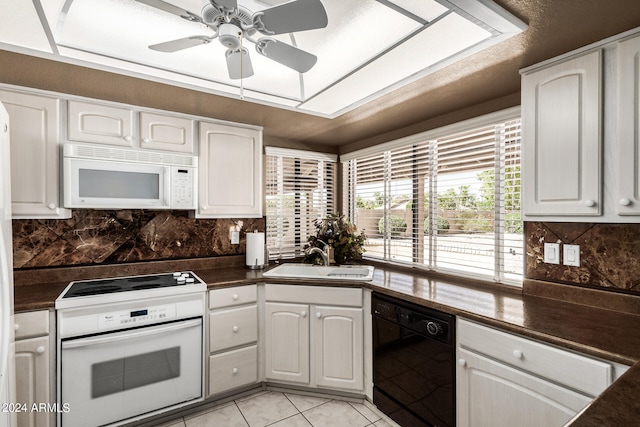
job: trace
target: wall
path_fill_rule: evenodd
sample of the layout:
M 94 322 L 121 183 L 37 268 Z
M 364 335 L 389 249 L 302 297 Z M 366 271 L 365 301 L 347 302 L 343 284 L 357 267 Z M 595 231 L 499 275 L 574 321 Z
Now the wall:
M 265 231 L 264 219 L 201 219 L 189 218 L 186 211 L 110 210 L 74 210 L 71 218 L 67 220 L 13 220 L 14 267 L 17 269 L 35 267 L 94 265 L 155 260 L 168 260 L 245 254 L 245 231 Z M 240 244 L 231 245 L 229 235 L 231 228 L 240 230 Z
M 525 241 L 526 261 L 525 278 L 583 286 L 600 289 L 613 290 L 640 296 L 640 224 L 557 223 L 541 222 L 525 222 Z M 580 267 L 548 264 L 543 263 L 544 242 L 580 245 Z

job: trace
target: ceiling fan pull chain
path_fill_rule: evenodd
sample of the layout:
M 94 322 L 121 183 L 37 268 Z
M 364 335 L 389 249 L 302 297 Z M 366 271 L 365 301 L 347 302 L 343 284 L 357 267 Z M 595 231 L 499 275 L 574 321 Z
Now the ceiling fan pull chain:
M 244 98 L 243 76 L 244 76 L 243 70 L 244 58 L 243 38 L 241 36 L 240 41 L 240 76 L 241 74 L 240 83 L 240 99 L 243 100 Z

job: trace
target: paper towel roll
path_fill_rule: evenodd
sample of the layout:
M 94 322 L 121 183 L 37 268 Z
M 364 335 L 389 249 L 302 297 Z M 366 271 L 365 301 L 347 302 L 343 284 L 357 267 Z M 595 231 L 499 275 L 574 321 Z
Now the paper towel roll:
M 246 265 L 251 268 L 263 268 L 265 261 L 265 233 L 261 232 L 246 233 Z

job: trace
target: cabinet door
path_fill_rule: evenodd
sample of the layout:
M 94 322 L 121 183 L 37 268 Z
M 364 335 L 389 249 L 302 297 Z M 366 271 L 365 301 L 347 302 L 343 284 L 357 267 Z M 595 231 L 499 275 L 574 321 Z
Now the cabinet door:
M 465 350 L 458 349 L 457 383 L 457 426 L 462 427 L 472 426 L 503 427 L 517 426 L 521 427 L 562 426 L 590 402 L 591 398 L 515 369 L 508 366 Z
M 640 70 L 640 64 L 637 60 L 640 56 L 640 36 L 619 43 L 618 48 L 618 123 L 617 127 L 618 131 L 617 170 L 618 175 L 615 198 L 616 211 L 620 215 L 640 215 L 640 209 Z
M 274 303 L 266 302 L 265 307 L 265 355 L 266 371 L 265 375 L 267 380 L 281 380 L 304 384 L 308 384 L 310 375 L 309 368 L 310 355 L 309 350 L 309 306 L 302 304 Z
M 30 411 L 33 404 L 50 403 L 50 398 L 49 394 L 50 386 L 49 351 L 49 338 L 45 336 L 31 339 L 19 340 L 15 341 L 16 391 L 17 403 L 25 404 L 28 410 L 17 414 L 18 425 L 26 427 L 44 427 L 50 425 L 51 411 Z
M 68 121 L 67 136 L 69 140 L 84 142 L 90 142 L 131 147 L 133 146 L 133 111 L 129 109 L 99 104 L 76 101 L 68 101 Z
M 60 207 L 59 148 L 60 133 L 59 128 L 59 119 L 60 103 L 57 99 L 0 90 L 0 100 L 8 111 L 10 119 L 11 175 L 12 209 L 15 218 L 70 218 L 70 211 Z
M 199 168 L 199 207 L 197 212 L 198 216 L 215 217 L 262 217 L 262 142 L 261 131 L 257 130 L 210 123 L 200 123 Z
M 194 120 L 185 118 L 144 112 L 140 112 L 140 140 L 141 148 L 171 151 L 189 153 L 193 153 L 194 145 L 194 128 L 195 124 Z
M 315 381 L 318 386 L 355 390 L 362 390 L 363 386 L 363 310 L 359 308 L 316 306 L 315 311 L 315 327 L 314 340 L 315 362 Z
M 602 215 L 601 190 L 602 173 L 601 168 L 601 109 L 602 105 L 601 84 L 601 51 L 597 51 L 524 75 L 522 81 L 522 108 L 523 212 L 525 216 L 563 215 L 567 216 Z

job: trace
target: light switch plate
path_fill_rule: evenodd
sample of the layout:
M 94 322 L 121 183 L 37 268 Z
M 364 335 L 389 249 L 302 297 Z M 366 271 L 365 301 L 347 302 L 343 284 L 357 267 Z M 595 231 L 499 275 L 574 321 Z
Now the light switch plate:
M 551 264 L 560 264 L 560 244 L 556 243 L 544 243 L 544 262 Z
M 580 266 L 580 245 L 563 245 L 563 264 L 569 266 Z

